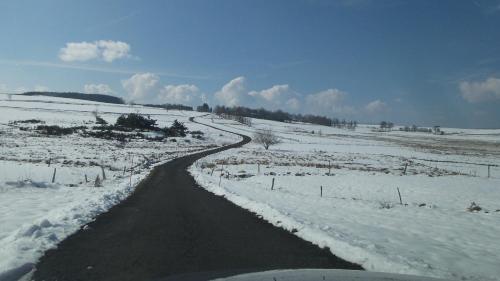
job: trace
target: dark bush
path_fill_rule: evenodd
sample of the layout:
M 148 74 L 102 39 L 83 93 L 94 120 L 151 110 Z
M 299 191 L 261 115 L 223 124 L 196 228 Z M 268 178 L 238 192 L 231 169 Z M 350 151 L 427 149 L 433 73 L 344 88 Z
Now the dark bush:
M 121 127 L 134 129 L 145 130 L 159 130 L 156 126 L 156 120 L 152 119 L 148 116 L 147 118 L 141 115 L 133 113 L 129 113 L 131 114 L 124 114 L 119 117 L 116 122 L 115 126 L 117 127 Z
M 96 116 L 96 123 L 102 125 L 107 125 L 107 123 L 104 119 L 99 116 Z
M 53 135 L 58 136 L 71 134 L 79 130 L 83 130 L 87 128 L 85 126 L 69 127 L 66 128 L 55 125 L 47 126 L 49 125 L 38 125 L 35 130 L 39 131 L 39 133 L 47 135 Z
M 13 124 L 43 124 L 46 122 L 36 119 L 29 119 L 27 120 L 19 120 L 11 122 Z
M 186 126 L 178 121 L 176 120 L 175 119 L 173 123 L 170 127 L 166 127 L 162 129 L 162 130 L 167 137 L 185 137 L 187 132 L 188 131 Z
M 121 133 L 114 132 L 110 130 L 102 130 L 100 131 L 88 131 L 83 134 L 84 137 L 91 137 L 104 139 L 111 140 L 125 141 L 130 138 L 128 135 Z
M 211 112 L 212 110 L 207 103 L 205 103 L 202 105 L 197 107 L 196 110 L 199 112 Z
M 154 141 L 160 141 L 164 139 L 161 137 L 147 138 L 144 134 L 140 133 L 125 134 L 125 133 L 116 132 L 109 130 L 101 130 L 99 131 L 85 131 L 82 135 L 85 137 L 91 137 L 109 140 L 116 140 L 122 142 L 129 141 L 132 139 L 146 139 Z

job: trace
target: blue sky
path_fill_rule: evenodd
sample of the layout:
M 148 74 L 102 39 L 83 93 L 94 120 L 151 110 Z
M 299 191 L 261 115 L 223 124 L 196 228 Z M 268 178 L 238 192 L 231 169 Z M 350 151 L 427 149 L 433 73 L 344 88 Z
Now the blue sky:
M 386 119 L 401 124 L 500 128 L 500 1 L 433 1 L 315 0 L 275 1 L 268 0 L 160 1 L 36 1 L 4 0 L 0 5 L 0 92 L 19 92 L 28 90 L 75 91 L 93 93 L 108 93 L 138 102 L 199 104 L 206 100 L 209 104 L 242 105 L 306 113 L 313 113 L 374 123 Z

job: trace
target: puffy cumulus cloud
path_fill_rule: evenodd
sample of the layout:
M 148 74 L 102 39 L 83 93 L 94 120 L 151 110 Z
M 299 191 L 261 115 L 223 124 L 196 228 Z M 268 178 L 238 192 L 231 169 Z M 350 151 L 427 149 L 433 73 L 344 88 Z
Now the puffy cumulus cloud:
M 84 85 L 84 92 L 90 94 L 112 94 L 113 92 L 109 85 L 105 84 L 88 84 Z
M 299 109 L 300 107 L 300 101 L 296 98 L 291 98 L 287 100 L 285 104 L 288 108 L 295 111 Z
M 275 85 L 268 89 L 267 89 L 260 91 L 252 91 L 248 93 L 251 96 L 264 99 L 266 101 L 270 102 L 274 102 L 278 100 L 283 96 L 289 91 L 289 85 L 285 84 L 286 85 Z
M 244 101 L 245 97 L 245 87 L 246 79 L 242 76 L 235 78 L 230 81 L 226 84 L 218 91 L 214 94 L 215 98 L 224 105 L 231 106 L 242 105 Z
M 130 45 L 124 42 L 119 41 L 103 40 L 99 40 L 101 41 L 97 41 L 97 45 L 101 51 L 101 56 L 103 60 L 107 62 L 111 62 L 114 60 L 122 58 L 129 57 L 130 47 Z
M 246 81 L 245 77 L 241 76 L 230 81 L 214 94 L 215 100 L 223 105 L 232 106 L 243 105 L 249 107 L 263 107 L 271 110 L 282 109 L 297 110 L 300 104 L 299 100 L 295 96 L 295 95 L 290 89 L 289 85 L 285 84 L 281 85 L 275 85 L 265 90 L 247 92 L 246 87 Z
M 329 89 L 313 94 L 308 95 L 306 98 L 306 102 L 310 105 L 317 107 L 322 108 L 332 109 L 336 107 L 342 102 L 346 95 L 346 93 L 337 89 Z
M 98 47 L 95 43 L 81 42 L 76 43 L 74 42 L 66 43 L 66 47 L 61 48 L 59 54 L 59 58 L 64 61 L 85 61 L 97 58 L 99 55 Z
M 100 41 L 88 42 L 72 42 L 66 43 L 66 46 L 60 49 L 59 54 L 60 59 L 67 62 L 78 61 L 86 61 L 94 59 L 101 59 L 107 62 L 111 62 L 117 59 L 130 57 L 130 45 L 124 42 L 108 40 L 98 40 Z
M 145 97 L 150 92 L 154 89 L 159 80 L 158 76 L 152 73 L 139 73 L 134 75 L 128 79 L 121 81 L 123 87 L 128 94 L 130 98 L 134 100 L 137 99 L 141 99 Z
M 247 94 L 254 99 L 249 102 L 254 106 L 259 107 L 263 107 L 267 109 L 274 110 L 278 109 L 287 110 L 291 110 L 295 111 L 299 108 L 300 104 L 299 100 L 295 97 L 296 95 L 290 88 L 288 84 L 281 85 L 275 85 L 270 88 L 259 91 L 252 91 Z
M 386 103 L 382 101 L 377 99 L 377 100 L 371 102 L 366 105 L 365 108 L 366 112 L 370 114 L 374 114 L 386 112 L 388 109 L 388 107 Z
M 309 112 L 325 114 L 330 116 L 336 114 L 351 114 L 355 113 L 355 108 L 348 106 L 346 106 L 342 103 L 347 95 L 347 93 L 337 89 L 328 89 L 314 94 L 310 94 L 306 96 L 306 103 L 308 107 Z
M 160 92 L 159 99 L 165 102 L 177 104 L 187 104 L 191 105 L 198 104 L 206 99 L 204 95 L 200 94 L 199 88 L 194 85 L 184 84 L 179 85 L 168 85 L 163 88 Z
M 459 88 L 462 96 L 467 102 L 472 103 L 477 103 L 489 101 L 496 100 L 500 99 L 500 79 L 498 78 L 491 77 L 483 81 L 476 82 L 472 82 L 464 81 L 459 84 Z

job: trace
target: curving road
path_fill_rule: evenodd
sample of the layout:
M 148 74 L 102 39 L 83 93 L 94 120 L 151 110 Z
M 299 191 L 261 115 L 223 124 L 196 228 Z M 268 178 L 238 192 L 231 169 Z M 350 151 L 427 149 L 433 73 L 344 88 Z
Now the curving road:
M 352 264 L 333 256 L 328 250 L 324 250 L 260 219 L 255 215 L 233 204 L 224 198 L 213 194 L 198 186 L 186 169 L 195 161 L 210 154 L 244 145 L 251 140 L 248 136 L 240 135 L 244 139 L 235 144 L 179 158 L 153 169 L 149 176 L 139 184 L 135 192 L 129 197 L 106 213 L 99 215 L 87 230 L 80 230 L 60 243 L 57 249 L 47 251 L 38 263 L 33 278 L 37 280 L 200 280 L 230 275 L 236 273 L 267 269 L 290 268 L 331 268 L 362 269 L 358 265 Z

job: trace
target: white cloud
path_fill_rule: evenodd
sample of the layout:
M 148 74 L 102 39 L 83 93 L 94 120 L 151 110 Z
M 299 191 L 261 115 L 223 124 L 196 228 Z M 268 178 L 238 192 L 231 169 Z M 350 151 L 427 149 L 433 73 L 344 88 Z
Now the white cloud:
M 347 94 L 344 92 L 337 89 L 329 89 L 313 94 L 309 94 L 306 98 L 306 102 L 308 106 L 310 111 L 317 112 L 327 113 L 332 114 L 344 111 L 344 108 L 342 102 Z
M 388 109 L 388 107 L 386 103 L 382 101 L 377 99 L 377 100 L 371 102 L 366 105 L 365 108 L 366 112 L 370 114 L 374 114 L 386 112 Z
M 337 89 L 329 89 L 313 94 L 308 95 L 306 98 L 307 103 L 310 105 L 322 108 L 333 109 L 338 106 L 342 101 L 346 95 L 346 93 Z
M 153 90 L 159 80 L 158 76 L 152 73 L 139 73 L 134 75 L 128 79 L 121 81 L 123 87 L 129 95 L 131 99 L 141 99 L 145 97 L 151 90 Z
M 281 85 L 275 85 L 270 88 L 259 91 L 252 91 L 247 94 L 255 99 L 249 101 L 252 106 L 262 107 L 273 110 L 280 109 L 297 109 L 299 104 L 297 99 L 293 97 L 293 94 L 290 89 L 289 85 L 285 84 Z
M 97 45 L 101 51 L 101 56 L 103 60 L 107 62 L 111 62 L 114 60 L 122 58 L 129 57 L 130 47 L 130 45 L 124 42 L 119 41 L 103 40 L 99 40 L 101 41 L 97 41 Z
M 285 84 L 286 85 L 275 85 L 268 89 L 267 89 L 260 91 L 252 91 L 248 93 L 250 96 L 263 98 L 264 99 L 269 102 L 272 102 L 278 100 L 278 99 L 289 91 L 289 85 Z
M 66 47 L 61 48 L 59 54 L 59 58 L 64 61 L 85 61 L 97 58 L 99 55 L 98 47 L 95 43 L 81 42 L 78 43 L 70 42 L 66 43 Z
M 111 62 L 117 59 L 128 57 L 130 57 L 130 45 L 124 42 L 119 41 L 103 40 L 91 42 L 72 42 L 66 43 L 66 46 L 60 49 L 59 56 L 60 59 L 67 62 L 78 61 L 86 61 L 94 59 L 101 59 L 107 62 Z
M 490 77 L 484 81 L 476 82 L 472 82 L 464 81 L 459 84 L 459 88 L 462 96 L 465 100 L 471 103 L 476 103 L 489 101 L 496 100 L 500 99 L 500 79 L 498 78 Z
M 84 85 L 84 92 L 90 94 L 112 94 L 113 92 L 109 85 L 105 84 L 88 84 Z
M 168 85 L 163 88 L 160 92 L 159 98 L 163 101 L 168 103 L 181 104 L 189 105 L 198 104 L 205 99 L 204 95 L 201 95 L 199 88 L 194 85 L 184 84 L 179 85 Z
M 296 98 L 291 98 L 287 100 L 285 104 L 287 108 L 294 110 L 298 110 L 300 106 L 300 101 Z
M 221 90 L 215 93 L 215 98 L 224 105 L 228 106 L 232 106 L 241 105 L 244 99 L 245 85 L 246 79 L 242 76 L 235 78 L 223 86 Z
M 307 95 L 305 100 L 307 105 L 307 110 L 314 114 L 323 114 L 329 116 L 340 114 L 346 114 L 350 115 L 356 113 L 356 111 L 353 107 L 344 105 L 343 102 L 348 93 L 337 89 L 329 89 L 316 93 Z

